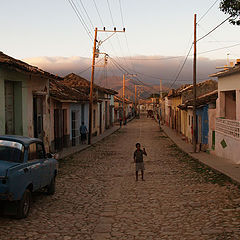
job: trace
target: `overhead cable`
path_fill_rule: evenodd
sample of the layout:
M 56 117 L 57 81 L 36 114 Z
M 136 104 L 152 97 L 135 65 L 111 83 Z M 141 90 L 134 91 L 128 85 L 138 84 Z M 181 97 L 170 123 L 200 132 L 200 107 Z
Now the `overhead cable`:
M 189 56 L 193 46 L 193 44 L 192 44 L 188 52 L 182 65 L 175 79 L 170 86 L 169 89 L 170 90 L 175 83 L 178 79 L 178 78 L 180 75 L 184 67 Z
M 195 42 L 197 42 L 203 39 L 213 32 L 214 31 L 228 20 L 232 17 L 230 16 L 227 18 L 219 24 L 206 34 L 200 38 Z
M 84 11 L 85 12 L 90 23 L 92 28 L 94 29 L 94 26 L 88 13 L 85 7 L 84 6 L 83 2 L 81 1 L 83 0 L 79 0 Z
M 219 0 L 216 0 L 209 8 L 205 13 L 206 14 L 202 14 L 204 15 L 199 19 L 197 23 L 199 23 L 208 13 L 215 5 Z
M 69 3 L 74 11 L 80 22 L 84 28 L 87 34 L 91 40 L 92 41 L 93 41 L 93 37 L 90 32 L 90 30 L 89 30 L 87 25 L 86 24 L 79 11 L 77 7 L 73 1 L 74 0 L 68 0 Z

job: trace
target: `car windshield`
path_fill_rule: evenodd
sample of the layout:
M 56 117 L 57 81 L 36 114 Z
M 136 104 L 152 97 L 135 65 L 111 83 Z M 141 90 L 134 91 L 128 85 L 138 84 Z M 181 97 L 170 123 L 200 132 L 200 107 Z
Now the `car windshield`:
M 0 140 L 0 161 L 4 161 L 17 162 L 19 163 L 22 162 L 23 158 L 23 149 L 24 149 L 22 144 L 12 141 L 4 140 Z

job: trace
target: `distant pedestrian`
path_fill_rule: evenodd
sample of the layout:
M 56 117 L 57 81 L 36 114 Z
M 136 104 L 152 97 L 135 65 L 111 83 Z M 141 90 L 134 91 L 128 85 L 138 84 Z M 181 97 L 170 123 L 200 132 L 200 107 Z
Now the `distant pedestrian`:
M 122 127 L 122 118 L 120 117 L 119 119 L 120 127 Z
M 157 114 L 157 120 L 160 127 L 160 117 L 158 113 Z
M 136 181 L 138 181 L 138 171 L 141 171 L 142 179 L 143 182 L 144 180 L 144 173 L 145 167 L 144 169 L 143 155 L 146 155 L 147 157 L 147 154 L 145 150 L 145 148 L 143 148 L 143 150 L 139 147 L 141 147 L 140 143 L 136 143 L 136 148 L 137 148 L 134 153 L 134 160 L 136 167 Z
M 86 144 L 87 136 L 87 131 L 88 133 L 87 128 L 84 124 L 84 122 L 82 122 L 82 125 L 80 127 L 81 140 L 82 144 Z

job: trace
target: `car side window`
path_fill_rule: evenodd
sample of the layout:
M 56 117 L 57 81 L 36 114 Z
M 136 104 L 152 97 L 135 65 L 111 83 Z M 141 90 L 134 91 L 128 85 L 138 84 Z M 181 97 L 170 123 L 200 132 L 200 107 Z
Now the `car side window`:
M 32 161 L 38 159 L 43 159 L 45 155 L 44 156 L 44 152 L 43 145 L 40 143 L 33 143 L 29 145 L 28 161 Z
M 36 159 L 37 159 L 36 144 L 37 143 L 33 143 L 29 145 L 28 157 L 28 161 L 32 161 Z
M 40 143 L 36 143 L 37 157 L 38 159 L 42 159 L 45 158 L 44 149 L 42 144 Z

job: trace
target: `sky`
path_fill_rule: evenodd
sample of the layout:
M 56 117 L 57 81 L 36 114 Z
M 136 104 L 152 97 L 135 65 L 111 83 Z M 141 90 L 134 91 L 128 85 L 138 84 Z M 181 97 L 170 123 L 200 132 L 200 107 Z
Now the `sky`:
M 228 17 L 219 10 L 219 0 L 204 18 L 200 19 L 213 4 L 216 0 L 174 0 L 170 1 L 162 0 L 95 0 L 96 8 L 93 0 L 73 0 L 86 24 L 84 29 L 72 8 L 68 0 L 43 0 L 39 1 L 27 0 L 1 0 L 0 29 L 1 34 L 0 43 L 0 51 L 54 73 L 65 74 L 72 71 L 78 73 L 90 66 L 92 55 L 94 28 L 102 29 L 103 25 L 111 31 L 114 26 L 119 30 L 126 28 L 126 33 L 118 33 L 105 41 L 100 47 L 100 51 L 108 54 L 122 66 L 127 66 L 129 70 L 141 71 L 146 74 L 153 74 L 156 78 L 174 79 L 193 41 L 193 19 L 195 12 L 199 22 L 197 28 L 197 39 L 204 35 Z M 226 22 L 207 37 L 198 42 L 197 48 L 198 54 L 198 79 L 207 78 L 208 74 L 216 71 L 216 66 L 227 64 L 228 59 L 237 59 L 240 55 L 240 34 L 239 27 L 233 26 Z M 192 69 L 191 61 L 192 57 L 192 51 L 179 79 L 186 80 L 191 79 Z M 98 39 L 103 41 L 110 35 L 106 33 L 98 32 Z M 154 78 L 150 78 L 142 76 L 145 81 L 154 82 Z M 116 66 L 109 64 L 109 68 L 116 72 Z M 89 70 L 82 74 L 89 76 Z M 180 57 L 175 59 L 169 59 L 169 57 Z M 120 3 L 122 8 L 121 16 Z M 220 48 L 224 49 L 212 51 Z

